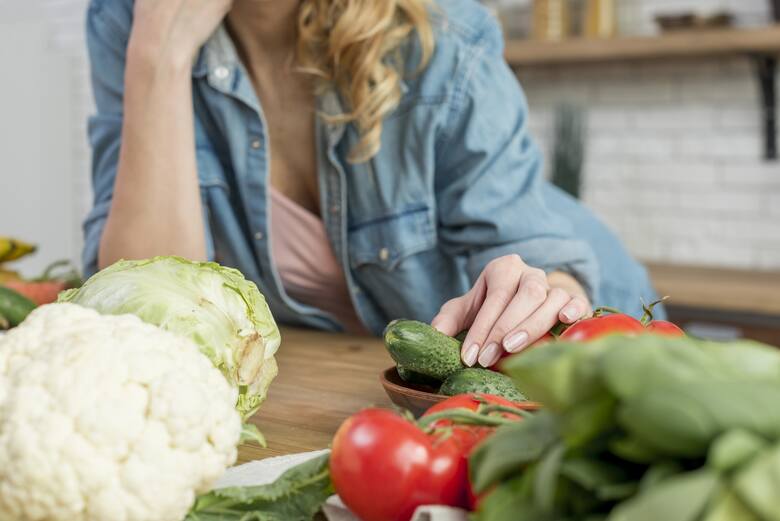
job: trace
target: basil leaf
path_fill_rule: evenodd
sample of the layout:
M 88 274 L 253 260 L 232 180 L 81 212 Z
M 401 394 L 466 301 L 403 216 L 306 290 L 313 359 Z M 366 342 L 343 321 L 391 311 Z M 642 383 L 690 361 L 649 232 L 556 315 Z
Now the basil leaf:
M 759 517 L 752 512 L 747 507 L 731 489 L 725 488 L 718 493 L 713 501 L 713 506 L 702 521 L 762 521 Z
M 514 424 L 501 427 L 489 438 L 489 442 L 480 444 L 471 455 L 469 462 L 470 475 L 472 485 L 477 493 L 481 493 L 491 486 L 520 471 L 522 466 L 539 459 L 546 449 L 558 440 L 558 428 L 556 418 L 548 412 L 542 411 L 529 418 Z
M 743 429 L 736 429 L 727 432 L 716 439 L 710 448 L 708 456 L 708 466 L 724 472 L 730 471 L 747 463 L 763 450 L 769 447 L 767 441 L 760 437 L 750 432 Z
M 710 498 L 716 490 L 719 483 L 718 473 L 708 470 L 701 470 L 679 475 L 669 479 L 617 506 L 609 516 L 608 521 L 696 521 L 703 512 Z
M 536 469 L 533 492 L 534 503 L 539 507 L 541 511 L 550 512 L 554 510 L 560 470 L 566 450 L 565 446 L 561 442 L 546 452 L 540 461 Z
M 525 479 L 521 477 L 501 484 L 482 501 L 478 511 L 473 517 L 473 521 L 559 521 L 561 518 L 552 513 L 544 511 L 536 506 L 527 494 Z
M 734 489 L 742 501 L 765 521 L 776 521 L 780 520 L 780 474 L 780 441 L 775 446 L 756 457 L 748 467 L 738 473 L 734 481 Z

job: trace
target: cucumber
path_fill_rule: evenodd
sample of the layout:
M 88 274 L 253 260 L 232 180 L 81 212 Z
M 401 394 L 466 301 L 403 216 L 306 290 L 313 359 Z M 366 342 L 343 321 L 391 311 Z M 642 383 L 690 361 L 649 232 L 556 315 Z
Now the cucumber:
M 407 370 L 441 381 L 464 367 L 461 361 L 460 352 L 461 342 L 440 332 L 429 325 L 421 322 L 410 320 L 395 320 L 388 325 L 384 333 L 384 341 L 390 355 L 397 364 Z
M 8 288 L 0 286 L 0 314 L 11 327 L 15 326 L 22 322 L 30 312 L 36 308 L 35 304 L 27 298 Z
M 445 380 L 440 389 L 440 393 L 450 396 L 467 393 L 482 393 L 500 396 L 514 402 L 528 401 L 526 397 L 518 390 L 511 378 L 501 373 L 487 369 L 477 368 L 465 368 L 453 374 Z
M 401 380 L 410 384 L 434 387 L 438 387 L 441 382 L 433 378 L 410 370 L 400 365 L 399 364 L 396 368 Z

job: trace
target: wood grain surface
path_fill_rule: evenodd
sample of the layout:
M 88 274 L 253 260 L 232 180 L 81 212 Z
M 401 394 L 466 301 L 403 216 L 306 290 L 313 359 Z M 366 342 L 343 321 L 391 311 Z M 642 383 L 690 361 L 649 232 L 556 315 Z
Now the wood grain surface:
M 363 408 L 374 405 L 391 406 L 390 402 L 380 384 L 380 373 L 393 364 L 380 339 L 283 328 L 281 346 L 277 354 L 279 374 L 271 386 L 267 400 L 252 420 L 267 438 L 268 447 L 264 449 L 253 445 L 243 445 L 239 450 L 239 463 L 273 456 L 327 448 L 342 421 Z

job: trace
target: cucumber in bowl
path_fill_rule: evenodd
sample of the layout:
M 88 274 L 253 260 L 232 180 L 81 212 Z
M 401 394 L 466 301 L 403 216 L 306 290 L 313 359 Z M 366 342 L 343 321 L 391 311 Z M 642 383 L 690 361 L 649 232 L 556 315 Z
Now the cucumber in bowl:
M 412 320 L 400 319 L 389 323 L 384 332 L 384 341 L 391 358 L 396 362 L 398 373 L 402 380 L 410 384 L 422 384 L 439 389 L 439 394 L 448 395 L 468 393 L 486 393 L 501 396 L 516 402 L 527 400 L 516 387 L 511 379 L 502 374 L 492 370 L 466 367 L 461 360 L 462 335 L 457 338 L 447 336 L 426 323 Z

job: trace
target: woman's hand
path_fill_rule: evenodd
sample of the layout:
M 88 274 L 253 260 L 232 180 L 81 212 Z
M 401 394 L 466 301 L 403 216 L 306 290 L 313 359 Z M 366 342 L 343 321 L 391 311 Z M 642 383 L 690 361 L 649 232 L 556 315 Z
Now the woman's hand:
M 513 353 L 519 352 L 546 333 L 559 321 L 569 324 L 591 314 L 591 306 L 583 289 L 573 277 L 561 272 L 551 273 L 548 277 L 542 270 L 528 266 L 518 255 L 509 255 L 491 261 L 485 268 L 471 290 L 463 296 L 451 300 L 444 304 L 432 323 L 435 328 L 452 337 L 465 329 L 469 330 L 462 347 L 461 356 L 466 365 L 471 366 L 478 362 L 482 367 L 490 367 L 499 360 L 504 350 Z
M 157 59 L 168 58 L 176 60 L 176 64 L 185 67 L 190 67 L 198 50 L 218 26 L 231 8 L 234 0 L 135 0 L 134 17 L 128 54 L 140 53 L 145 59 Z

